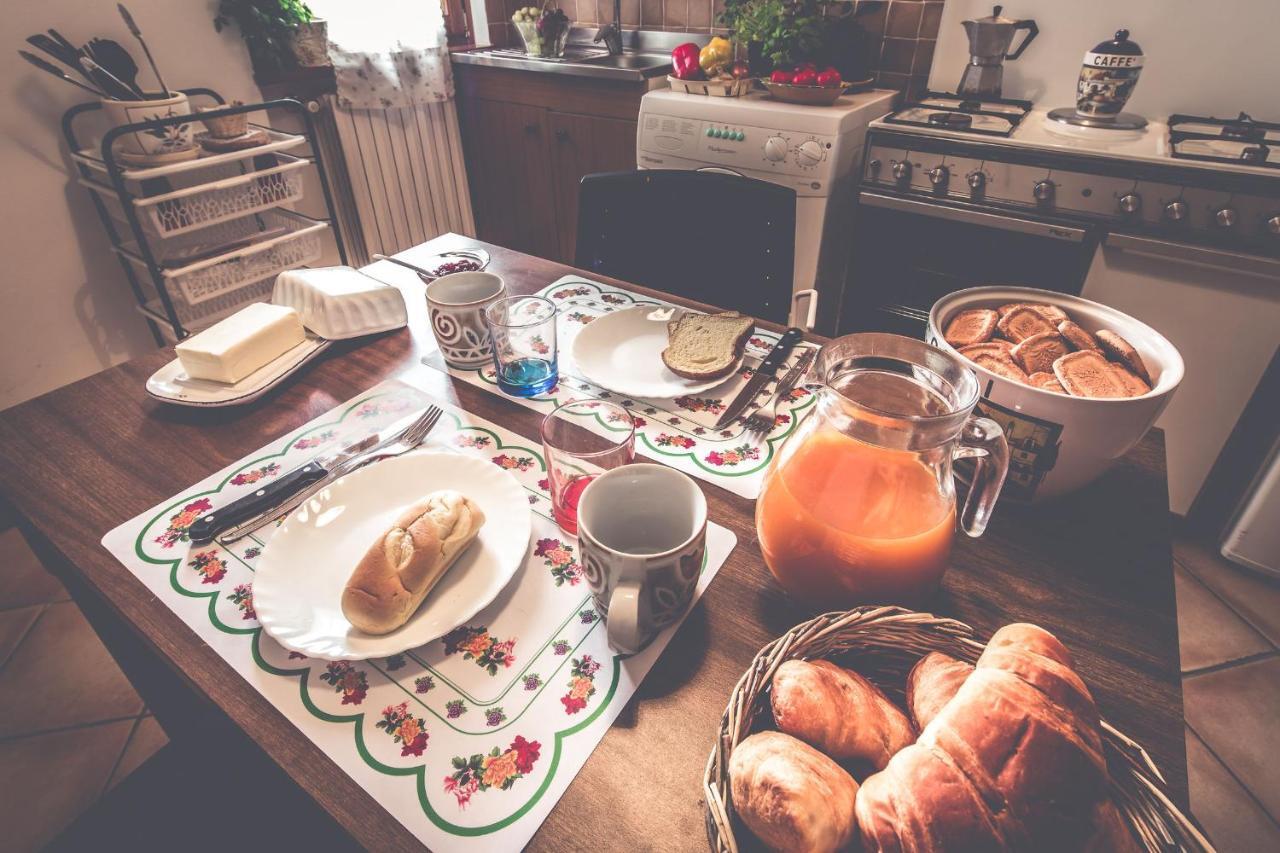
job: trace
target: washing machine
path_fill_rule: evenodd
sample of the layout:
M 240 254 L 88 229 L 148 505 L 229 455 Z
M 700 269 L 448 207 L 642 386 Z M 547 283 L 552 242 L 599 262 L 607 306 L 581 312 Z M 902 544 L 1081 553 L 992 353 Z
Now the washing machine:
M 792 323 L 833 332 L 845 280 L 857 170 L 869 122 L 891 111 L 897 92 L 890 90 L 873 90 L 843 96 L 832 106 L 797 105 L 777 101 L 761 91 L 736 98 L 709 97 L 664 89 L 647 92 L 642 98 L 637 131 L 637 167 L 643 169 L 713 169 L 793 188 L 797 196 Z

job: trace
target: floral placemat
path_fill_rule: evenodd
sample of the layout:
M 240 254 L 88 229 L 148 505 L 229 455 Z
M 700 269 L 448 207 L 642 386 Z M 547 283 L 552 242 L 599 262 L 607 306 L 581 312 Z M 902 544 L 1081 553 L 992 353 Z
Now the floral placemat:
M 428 847 L 434 850 L 517 850 L 527 843 L 636 689 L 678 626 L 672 626 L 642 653 L 627 658 L 611 651 L 578 563 L 576 540 L 561 533 L 552 520 L 542 453 L 531 441 L 440 401 L 403 382 L 388 381 L 106 534 L 102 544 L 228 663 Z M 363 661 L 322 661 L 286 651 L 263 632 L 255 618 L 252 589 L 254 570 L 275 528 L 230 546 L 192 547 L 185 531 L 198 516 L 300 465 L 318 451 L 339 447 L 381 428 L 432 402 L 446 409 L 427 446 L 479 456 L 511 472 L 526 490 L 535 529 L 525 564 L 493 605 L 441 639 L 400 655 Z M 696 593 L 700 596 L 736 543 L 732 532 L 710 523 L 706 559 Z
M 637 429 L 637 452 L 750 499 L 759 496 L 765 470 L 779 446 L 814 402 L 813 387 L 798 386 L 781 406 L 772 432 L 766 438 L 746 431 L 742 417 L 722 431 L 713 426 L 753 372 L 749 366 L 710 392 L 671 399 L 644 399 L 623 397 L 588 381 L 578 371 L 572 357 L 574 336 L 585 326 L 603 314 L 634 306 L 666 306 L 673 305 L 580 277 L 567 275 L 538 292 L 560 307 L 557 330 L 559 383 L 546 394 L 532 398 L 509 397 L 498 389 L 493 364 L 471 369 L 445 367 L 437 352 L 425 362 L 453 376 L 544 413 L 569 400 L 591 398 L 612 400 L 626 407 L 633 416 Z M 780 334 L 757 327 L 747 345 L 747 364 L 757 364 L 776 343 Z M 777 384 L 773 380 L 759 392 L 758 401 L 767 401 Z M 797 346 L 779 376 L 799 358 L 803 350 Z

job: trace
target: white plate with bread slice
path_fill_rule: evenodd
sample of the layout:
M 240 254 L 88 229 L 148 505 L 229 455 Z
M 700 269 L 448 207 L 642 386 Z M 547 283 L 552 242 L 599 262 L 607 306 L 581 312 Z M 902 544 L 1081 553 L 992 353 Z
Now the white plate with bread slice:
M 746 344 L 754 328 L 752 319 L 735 313 L 706 315 L 675 308 L 657 308 L 638 306 L 598 317 L 578 333 L 573 344 L 573 360 L 584 378 L 613 392 L 631 397 L 663 399 L 704 392 L 721 384 L 741 367 Z
M 364 467 L 331 483 L 281 524 L 261 555 L 254 581 L 254 607 L 263 629 L 286 649 L 325 660 L 355 660 L 394 655 L 432 641 L 464 623 L 496 599 L 525 561 L 532 529 L 527 494 L 511 474 L 482 459 L 428 449 Z

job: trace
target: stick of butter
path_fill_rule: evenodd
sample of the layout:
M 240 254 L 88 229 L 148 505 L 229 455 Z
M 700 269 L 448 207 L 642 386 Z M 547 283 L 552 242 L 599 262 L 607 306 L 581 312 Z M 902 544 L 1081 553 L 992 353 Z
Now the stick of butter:
M 293 308 L 266 303 L 254 303 L 177 344 L 175 351 L 188 377 L 226 383 L 236 383 L 305 340 L 305 332 L 297 311 Z

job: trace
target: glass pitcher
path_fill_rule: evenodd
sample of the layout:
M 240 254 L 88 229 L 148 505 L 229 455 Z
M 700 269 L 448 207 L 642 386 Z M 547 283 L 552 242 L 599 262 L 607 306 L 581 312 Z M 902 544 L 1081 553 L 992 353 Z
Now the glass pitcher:
M 800 600 L 827 609 L 865 604 L 916 603 L 936 589 L 948 564 L 957 519 L 952 460 L 970 458 L 974 463 L 967 497 L 957 523 L 969 536 L 981 536 L 1004 481 L 1008 464 L 1008 444 L 998 423 L 970 415 L 980 396 L 977 375 L 955 357 L 918 340 L 890 334 L 866 333 L 837 338 L 822 348 L 816 365 L 823 384 L 815 405 L 773 459 L 757 503 L 756 528 L 766 564 L 781 585 Z

